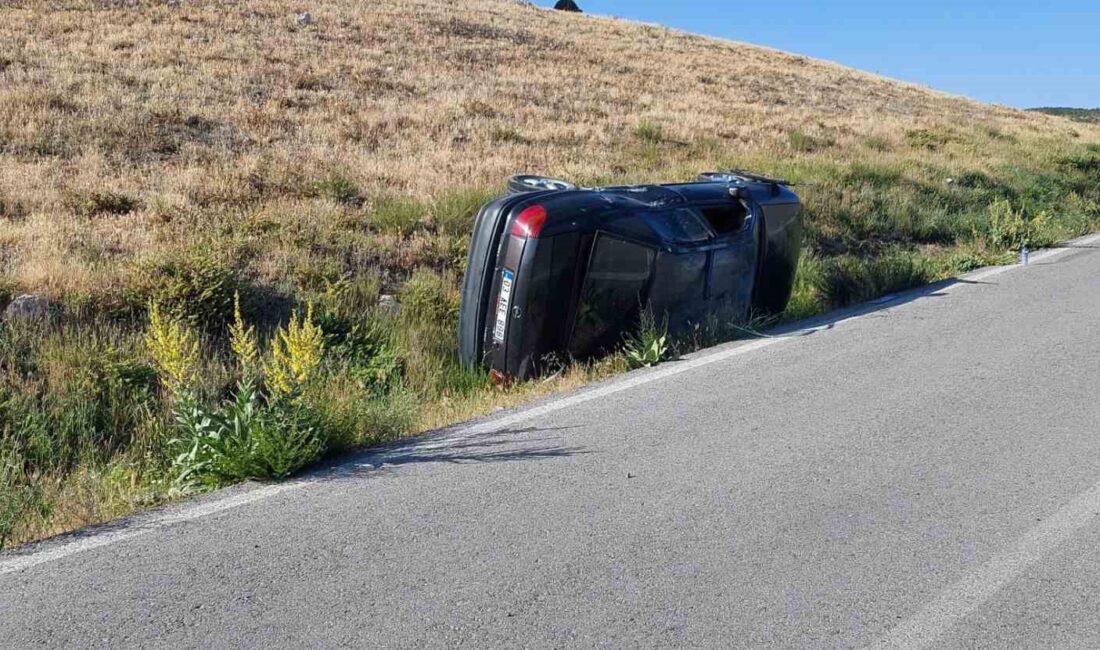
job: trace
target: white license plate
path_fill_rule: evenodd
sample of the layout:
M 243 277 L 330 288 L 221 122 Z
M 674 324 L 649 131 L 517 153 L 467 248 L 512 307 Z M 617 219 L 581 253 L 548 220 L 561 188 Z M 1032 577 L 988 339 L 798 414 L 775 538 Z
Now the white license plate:
M 496 341 L 504 341 L 511 295 L 514 279 L 514 273 L 508 269 L 504 269 L 502 273 L 502 278 L 497 310 L 496 321 L 493 334 Z

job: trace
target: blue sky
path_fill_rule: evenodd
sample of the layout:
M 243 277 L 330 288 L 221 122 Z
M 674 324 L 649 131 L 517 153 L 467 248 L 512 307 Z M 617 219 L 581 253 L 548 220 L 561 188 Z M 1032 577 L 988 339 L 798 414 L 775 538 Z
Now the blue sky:
M 728 0 L 576 0 L 586 12 L 660 23 L 686 30 L 748 42 L 825 59 L 985 101 L 1020 107 L 1049 106 L 1100 107 L 1100 0 L 1038 2 L 971 0 L 909 2 L 842 0 L 831 2 L 792 1 L 771 3 L 732 2 Z M 552 5 L 554 0 L 537 0 L 541 5 Z

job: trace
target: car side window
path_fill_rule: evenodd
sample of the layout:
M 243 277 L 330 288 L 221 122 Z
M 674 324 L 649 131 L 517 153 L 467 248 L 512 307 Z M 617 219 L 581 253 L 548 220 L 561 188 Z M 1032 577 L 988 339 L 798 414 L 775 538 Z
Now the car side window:
M 711 232 L 697 213 L 693 210 L 685 208 L 680 208 L 652 214 L 652 224 L 663 240 L 683 244 L 704 242 L 711 238 Z
M 704 217 L 719 236 L 740 231 L 745 225 L 748 215 L 748 209 L 739 201 L 732 201 L 727 205 L 704 207 L 700 210 Z

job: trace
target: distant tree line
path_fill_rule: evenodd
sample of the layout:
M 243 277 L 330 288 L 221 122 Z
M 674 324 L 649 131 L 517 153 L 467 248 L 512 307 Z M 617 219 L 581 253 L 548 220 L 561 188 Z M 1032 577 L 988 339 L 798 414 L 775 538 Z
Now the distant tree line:
M 1052 107 L 1040 107 L 1027 110 L 1066 117 L 1075 121 L 1093 123 L 1100 123 L 1100 108 L 1090 108 Z

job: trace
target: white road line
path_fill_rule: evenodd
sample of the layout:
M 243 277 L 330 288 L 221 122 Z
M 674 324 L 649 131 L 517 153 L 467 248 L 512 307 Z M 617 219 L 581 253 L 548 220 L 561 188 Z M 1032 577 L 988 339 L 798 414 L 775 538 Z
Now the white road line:
M 516 424 L 709 365 L 720 362 L 792 339 L 828 327 L 824 325 L 801 329 L 785 335 L 758 339 L 714 352 L 705 352 L 589 390 L 535 407 L 525 409 L 511 415 L 460 428 L 442 438 L 389 452 L 381 452 L 371 459 L 384 462 L 389 458 L 415 451 L 445 448 L 470 437 L 510 427 Z M 64 558 L 74 554 L 134 538 L 177 523 L 189 521 L 252 503 L 308 485 L 315 482 L 309 479 L 261 487 L 217 500 L 204 502 L 137 520 L 123 529 L 45 543 L 40 549 L 7 557 L 0 555 L 0 576 Z M 1023 267 L 1014 265 L 981 270 L 962 277 L 974 281 Z M 1074 248 L 1056 248 L 1038 252 L 1030 258 L 1033 263 L 1070 251 Z M 872 306 L 845 318 L 830 322 L 829 327 L 860 319 L 877 310 Z M 1069 242 L 1078 245 L 1100 241 L 1100 234 Z M 949 288 L 965 287 L 969 285 L 959 284 Z
M 1095 521 L 1100 510 L 1100 482 L 1063 507 L 1043 523 L 1029 531 L 1008 550 L 996 556 L 941 592 L 937 599 L 893 629 L 871 646 L 874 650 L 924 648 L 933 643 L 960 620 L 973 612 L 1005 586 L 1084 527 Z
M 12 573 L 78 553 L 134 538 L 179 523 L 197 519 L 282 494 L 306 485 L 310 481 L 291 481 L 284 483 L 269 485 L 216 500 L 196 504 L 180 510 L 168 511 L 144 520 L 139 520 L 119 530 L 109 530 L 86 537 L 78 537 L 60 544 L 45 546 L 42 550 L 27 554 L 17 554 L 0 562 L 0 575 Z

